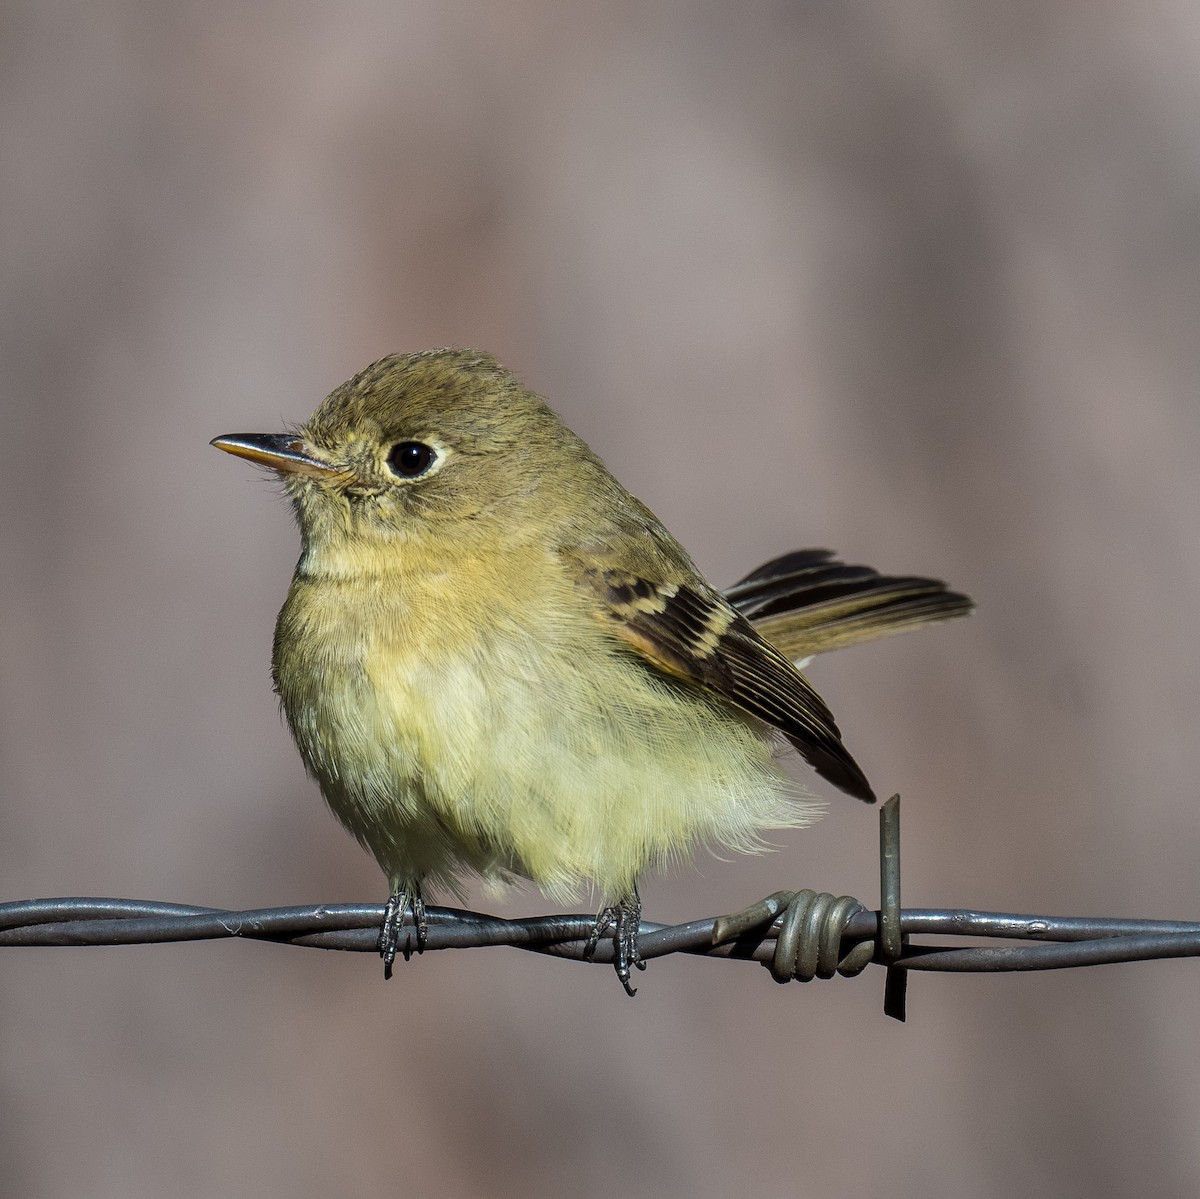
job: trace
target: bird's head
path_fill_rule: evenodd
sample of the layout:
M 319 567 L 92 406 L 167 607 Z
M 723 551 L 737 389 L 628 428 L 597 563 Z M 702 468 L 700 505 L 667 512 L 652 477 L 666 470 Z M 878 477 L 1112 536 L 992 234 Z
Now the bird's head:
M 212 445 L 278 472 L 294 504 L 308 553 L 333 543 L 372 546 L 402 544 L 417 536 L 462 544 L 557 519 L 555 509 L 569 508 L 582 489 L 571 481 L 594 483 L 608 473 L 551 409 L 491 356 L 477 351 L 444 349 L 382 358 L 331 393 L 307 422 L 290 433 L 226 435 L 213 440 Z

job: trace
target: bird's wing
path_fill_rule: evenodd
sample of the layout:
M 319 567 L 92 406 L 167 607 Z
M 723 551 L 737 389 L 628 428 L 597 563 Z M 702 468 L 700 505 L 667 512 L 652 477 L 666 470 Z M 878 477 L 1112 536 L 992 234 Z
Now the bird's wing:
M 777 651 L 718 593 L 698 578 L 656 579 L 606 563 L 590 554 L 566 554 L 577 586 L 595 603 L 595 610 L 621 644 L 663 673 L 716 694 L 781 731 L 818 773 L 849 794 L 872 803 L 875 798 L 868 781 L 843 744 L 833 716 L 818 694 L 787 658 Z

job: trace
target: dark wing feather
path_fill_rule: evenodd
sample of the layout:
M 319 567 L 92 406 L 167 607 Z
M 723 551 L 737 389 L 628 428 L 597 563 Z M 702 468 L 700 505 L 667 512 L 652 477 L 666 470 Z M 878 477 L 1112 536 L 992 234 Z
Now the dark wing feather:
M 755 631 L 754 627 L 719 594 L 698 580 L 687 582 L 656 582 L 620 569 L 607 569 L 575 558 L 577 581 L 599 604 L 599 612 L 619 640 L 663 672 L 714 693 L 780 730 L 821 775 L 851 795 L 873 803 L 875 797 L 864 775 L 841 742 L 840 734 L 829 709 L 792 663 Z
M 729 593 L 782 576 L 802 571 L 817 568 L 836 561 L 833 551 L 821 548 L 812 548 L 793 551 L 770 560 L 750 573 L 729 589 Z
M 770 561 L 725 592 L 731 604 L 769 641 L 792 660 L 939 622 L 972 612 L 974 605 L 968 596 L 949 590 L 942 581 L 914 576 L 884 576 L 868 567 L 841 563 L 826 549 L 796 551 Z

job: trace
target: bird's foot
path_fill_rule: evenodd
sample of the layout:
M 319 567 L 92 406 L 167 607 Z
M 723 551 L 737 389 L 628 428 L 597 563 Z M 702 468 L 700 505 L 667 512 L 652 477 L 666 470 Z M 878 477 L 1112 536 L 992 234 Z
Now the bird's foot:
M 641 921 L 642 905 L 636 887 L 631 894 L 624 897 L 614 905 L 607 906 L 598 914 L 584 949 L 584 959 L 589 960 L 594 954 L 602 937 L 611 929 L 614 951 L 613 963 L 616 974 L 627 994 L 632 997 L 637 991 L 630 983 L 632 968 L 643 970 L 647 967 L 638 952 L 637 939 Z
M 424 951 L 428 934 L 428 924 L 423 896 L 419 882 L 400 886 L 389 896 L 379 934 L 378 949 L 385 966 L 385 979 L 391 978 L 398 948 L 406 962 L 410 959 L 414 947 L 406 936 L 401 948 L 400 937 L 406 914 L 411 913 L 415 936 L 415 947 L 417 954 Z

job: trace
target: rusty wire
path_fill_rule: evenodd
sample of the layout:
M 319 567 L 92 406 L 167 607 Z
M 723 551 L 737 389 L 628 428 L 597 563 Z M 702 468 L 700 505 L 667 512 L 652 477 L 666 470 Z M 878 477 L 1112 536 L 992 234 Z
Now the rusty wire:
M 881 910 L 871 911 L 853 899 L 810 892 L 779 892 L 737 914 L 670 925 L 642 921 L 637 944 L 644 961 L 678 952 L 766 963 L 779 981 L 857 974 L 871 962 L 886 965 L 885 1012 L 904 1020 L 906 978 L 911 971 L 988 972 L 1042 970 L 1200 955 L 1200 922 L 1049 916 L 957 909 L 902 909 L 899 904 L 899 808 L 896 796 L 881 809 Z M 91 946 L 240 938 L 347 951 L 376 951 L 384 907 L 380 904 L 331 904 L 237 911 L 169 903 L 83 897 L 0 902 L 0 946 Z M 427 907 L 426 951 L 504 945 L 582 961 L 596 917 L 584 914 L 508 919 L 455 908 Z M 1002 946 L 913 945 L 908 938 L 919 934 L 1021 942 Z M 613 946 L 602 941 L 588 960 L 612 963 Z M 415 950 L 414 930 L 407 926 L 401 932 Z

